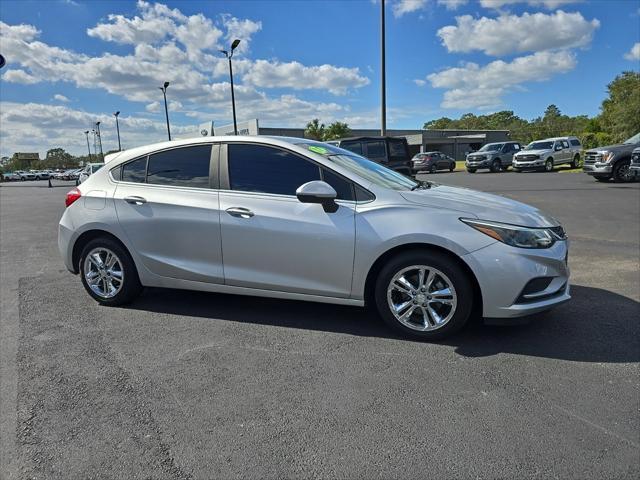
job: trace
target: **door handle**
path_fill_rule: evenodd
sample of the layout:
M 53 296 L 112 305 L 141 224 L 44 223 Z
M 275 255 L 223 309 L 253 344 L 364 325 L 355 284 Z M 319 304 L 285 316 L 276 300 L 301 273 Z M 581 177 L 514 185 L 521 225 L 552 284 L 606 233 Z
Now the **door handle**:
M 254 216 L 254 213 L 250 210 L 246 208 L 240 207 L 232 207 L 225 210 L 228 214 L 232 216 L 246 219 L 250 218 Z
M 123 198 L 125 201 L 130 204 L 141 205 L 147 202 L 147 201 L 144 197 L 136 196 L 128 196 Z

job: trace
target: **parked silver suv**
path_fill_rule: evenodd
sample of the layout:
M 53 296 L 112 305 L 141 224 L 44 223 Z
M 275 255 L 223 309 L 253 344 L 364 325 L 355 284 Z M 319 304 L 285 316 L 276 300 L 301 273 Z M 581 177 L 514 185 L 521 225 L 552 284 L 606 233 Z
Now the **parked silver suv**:
M 68 270 L 79 274 L 87 293 L 103 305 L 119 305 L 132 301 L 144 286 L 177 288 L 354 305 L 374 304 L 386 323 L 405 333 L 428 338 L 441 338 L 463 327 L 475 306 L 485 317 L 513 318 L 545 310 L 569 299 L 568 245 L 563 229 L 556 220 L 533 207 L 500 196 L 416 181 L 349 151 L 323 143 L 297 138 L 232 136 L 179 140 L 123 151 L 66 196 L 66 209 L 59 223 L 59 248 Z
M 476 152 L 471 153 L 467 155 L 465 164 L 466 168 L 469 173 L 474 173 L 479 169 L 488 169 L 492 172 L 498 172 L 502 170 L 507 170 L 512 164 L 514 154 L 520 151 L 522 146 L 517 142 L 502 142 L 500 143 L 494 143 L 486 144 Z
M 576 137 L 569 137 L 563 137 L 551 138 L 543 140 L 535 141 L 526 146 L 522 151 L 514 155 L 513 160 L 513 167 L 514 171 L 519 172 L 526 169 L 531 170 L 543 170 L 549 172 L 553 171 L 555 165 L 570 164 L 572 168 L 578 168 L 581 164 L 581 152 L 582 146 L 580 140 Z

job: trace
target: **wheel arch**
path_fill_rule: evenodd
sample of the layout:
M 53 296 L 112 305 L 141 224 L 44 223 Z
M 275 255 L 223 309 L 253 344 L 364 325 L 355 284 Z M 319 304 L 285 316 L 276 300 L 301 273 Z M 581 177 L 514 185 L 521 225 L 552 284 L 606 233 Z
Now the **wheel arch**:
M 379 273 L 387 262 L 396 255 L 412 251 L 422 252 L 427 251 L 437 252 L 449 258 L 464 270 L 467 274 L 471 282 L 474 297 L 473 300 L 472 315 L 482 315 L 483 307 L 482 291 L 476 276 L 473 271 L 463 259 L 452 251 L 437 245 L 426 243 L 408 243 L 393 247 L 381 254 L 374 262 L 369 270 L 365 281 L 364 300 L 366 305 L 374 305 L 374 301 L 373 297 L 375 289 L 375 283 Z
M 129 250 L 125 244 L 115 235 L 105 230 L 97 229 L 92 229 L 84 232 L 75 240 L 72 251 L 72 262 L 73 272 L 77 274 L 79 273 L 79 262 L 82 251 L 87 244 L 92 240 L 102 237 L 110 238 L 122 246 L 123 249 L 130 254 Z

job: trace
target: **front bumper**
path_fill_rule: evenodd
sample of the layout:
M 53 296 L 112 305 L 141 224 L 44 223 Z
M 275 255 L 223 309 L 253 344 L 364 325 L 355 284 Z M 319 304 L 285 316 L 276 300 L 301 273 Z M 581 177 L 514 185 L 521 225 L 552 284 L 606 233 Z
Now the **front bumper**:
M 583 166 L 583 172 L 592 175 L 610 175 L 613 169 L 611 164 L 601 163 L 586 164 L 586 162 Z
M 489 160 L 475 161 L 471 160 L 467 160 L 465 163 L 465 167 L 468 168 L 473 168 L 477 169 L 482 168 L 489 168 L 490 164 Z
M 568 241 L 559 241 L 547 249 L 525 249 L 513 247 L 497 242 L 462 257 L 472 270 L 477 278 L 482 293 L 483 317 L 504 319 L 521 317 L 544 311 L 563 303 L 571 298 L 569 292 Z M 522 294 L 529 281 L 545 276 L 551 279 L 546 288 L 532 295 L 528 295 L 528 299 L 522 299 Z
M 518 169 L 544 168 L 545 164 L 545 161 L 541 159 L 537 160 L 526 161 L 516 160 L 514 159 L 512 163 L 512 167 Z

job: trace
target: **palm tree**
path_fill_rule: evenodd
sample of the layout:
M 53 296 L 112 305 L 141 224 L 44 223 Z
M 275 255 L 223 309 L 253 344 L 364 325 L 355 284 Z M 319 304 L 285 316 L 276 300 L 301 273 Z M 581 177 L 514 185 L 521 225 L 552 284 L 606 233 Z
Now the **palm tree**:
M 320 123 L 319 119 L 315 118 L 307 124 L 304 134 L 306 138 L 314 139 L 321 141 L 324 139 L 325 133 L 325 125 Z
M 324 133 L 324 140 L 333 140 L 343 138 L 349 136 L 351 132 L 347 123 L 336 121 L 327 127 Z

